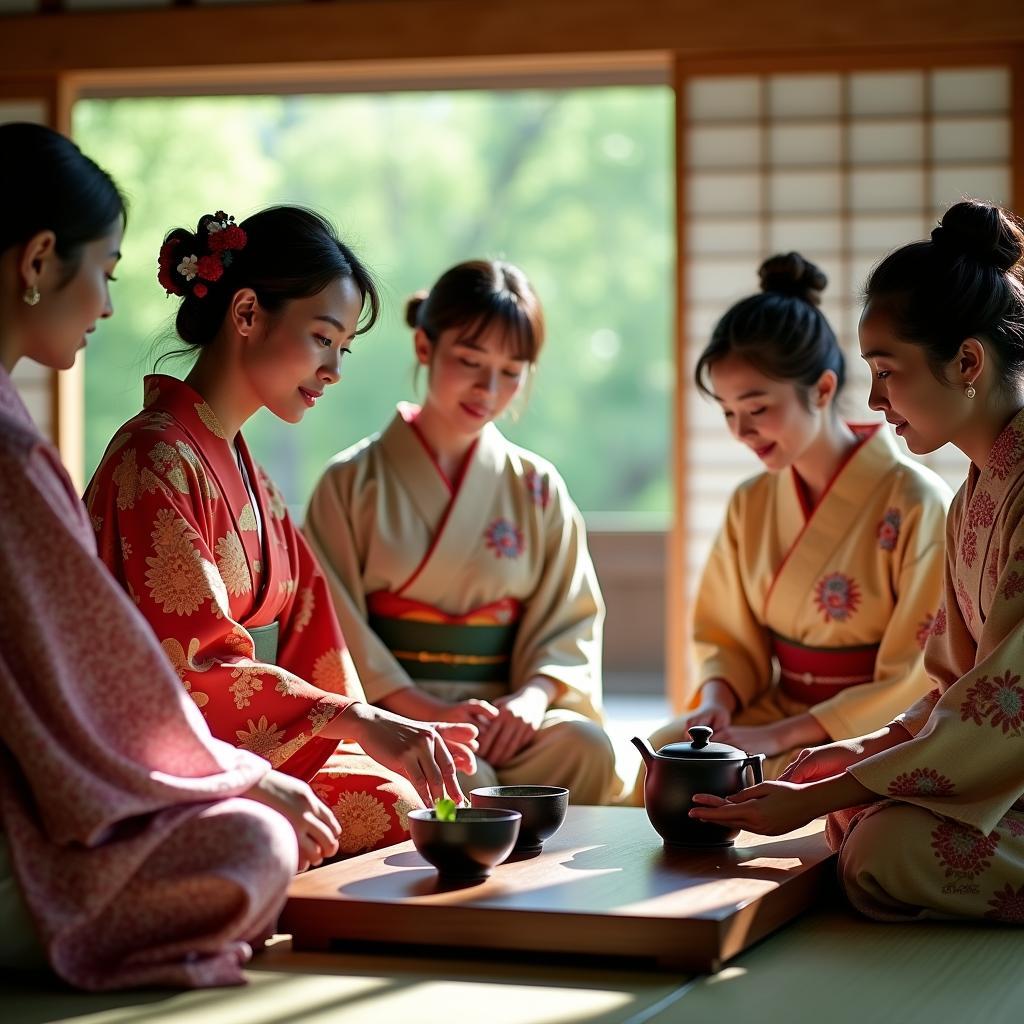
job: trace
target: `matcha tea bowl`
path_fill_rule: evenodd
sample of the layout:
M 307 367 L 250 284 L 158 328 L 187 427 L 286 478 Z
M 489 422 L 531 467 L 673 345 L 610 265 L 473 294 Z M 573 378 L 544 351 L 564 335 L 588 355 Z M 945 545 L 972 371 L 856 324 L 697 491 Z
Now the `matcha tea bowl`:
M 536 785 L 509 785 L 473 789 L 469 795 L 473 808 L 503 808 L 519 812 L 523 816 L 514 849 L 518 853 L 535 853 L 541 850 L 545 841 L 560 828 L 565 818 L 568 804 L 569 790 L 563 787 Z
M 516 810 L 492 808 L 463 807 L 457 809 L 453 820 L 440 820 L 433 809 L 418 809 L 410 811 L 408 816 L 411 839 L 420 855 L 437 869 L 440 875 L 446 878 L 476 879 L 488 876 L 494 867 L 506 859 L 513 850 L 519 831 L 522 815 Z

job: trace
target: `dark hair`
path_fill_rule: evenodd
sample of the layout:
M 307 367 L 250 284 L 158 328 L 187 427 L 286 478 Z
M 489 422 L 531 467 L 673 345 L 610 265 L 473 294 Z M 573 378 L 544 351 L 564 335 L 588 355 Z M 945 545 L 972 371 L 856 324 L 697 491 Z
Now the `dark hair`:
M 866 300 L 879 303 L 892 319 L 897 336 L 924 348 L 933 373 L 942 381 L 941 368 L 954 358 L 964 339 L 979 336 L 990 342 L 1004 377 L 1017 377 L 1024 371 L 1024 222 L 1014 214 L 989 203 L 968 199 L 949 207 L 928 240 L 911 243 L 891 253 L 872 271 L 865 289 Z
M 337 279 L 352 278 L 369 310 L 356 333 L 364 333 L 374 326 L 380 311 L 379 291 L 371 272 L 338 236 L 330 223 L 320 215 L 302 207 L 278 206 L 259 211 L 236 226 L 225 213 L 205 214 L 194 232 L 179 227 L 168 233 L 161 249 L 159 279 L 170 293 L 184 295 L 174 323 L 178 334 L 186 344 L 200 349 L 212 342 L 222 327 L 232 296 L 241 288 L 252 288 L 262 308 L 272 315 L 280 311 L 288 301 L 315 295 Z M 177 269 L 181 257 L 196 256 L 201 272 L 187 281 Z M 225 245 L 217 239 L 229 237 L 230 231 L 239 241 Z M 204 260 L 213 270 L 203 274 Z
M 3 198 L 0 208 L 0 252 L 25 243 L 40 231 L 52 230 L 56 237 L 56 253 L 65 266 L 63 284 L 73 277 L 78 267 L 83 247 L 107 234 L 117 222 L 126 220 L 126 202 L 112 178 L 69 139 L 48 127 L 29 123 L 11 123 L 0 126 L 0 194 Z
M 845 383 L 845 361 L 832 328 L 819 308 L 821 293 L 827 285 L 827 277 L 816 265 L 795 252 L 772 256 L 758 268 L 762 292 L 743 299 L 730 308 L 717 323 L 710 340 L 697 361 L 695 375 L 697 387 L 706 395 L 713 396 L 706 379 L 710 368 L 727 355 L 735 353 L 768 378 L 795 382 L 806 405 L 808 391 L 827 369 L 834 371 L 837 378 L 837 395 Z
M 536 363 L 543 344 L 545 329 L 542 307 L 526 276 L 518 267 L 503 261 L 473 260 L 456 265 L 445 272 L 428 292 L 415 293 L 406 303 L 406 322 L 410 327 L 423 329 L 428 338 L 435 344 L 445 330 L 455 327 L 466 327 L 468 332 L 464 340 L 476 340 L 494 323 L 503 329 L 514 358 Z

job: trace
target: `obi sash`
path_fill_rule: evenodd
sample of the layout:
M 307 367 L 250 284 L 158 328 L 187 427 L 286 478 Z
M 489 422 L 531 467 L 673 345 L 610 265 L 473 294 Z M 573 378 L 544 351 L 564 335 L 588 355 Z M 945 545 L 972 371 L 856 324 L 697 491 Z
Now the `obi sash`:
M 254 642 L 254 660 L 266 664 L 277 665 L 279 638 L 279 622 L 275 621 L 266 625 L 258 627 L 245 627 Z
M 772 633 L 772 651 L 780 666 L 779 687 L 788 697 L 806 704 L 815 704 L 827 700 L 843 690 L 874 681 L 876 660 L 879 647 L 875 644 L 846 647 L 823 648 L 805 646 Z
M 518 601 L 506 599 L 459 616 L 449 615 L 429 605 L 382 591 L 367 596 L 368 623 L 413 681 L 435 681 L 465 683 L 508 683 L 511 657 L 522 607 Z

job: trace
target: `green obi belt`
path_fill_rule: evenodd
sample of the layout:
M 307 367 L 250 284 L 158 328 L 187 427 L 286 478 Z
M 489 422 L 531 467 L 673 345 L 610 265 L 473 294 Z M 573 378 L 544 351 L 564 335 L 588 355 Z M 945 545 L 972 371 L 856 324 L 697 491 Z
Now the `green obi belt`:
M 254 659 L 259 662 L 276 665 L 277 663 L 280 625 L 277 620 L 264 626 L 246 628 L 254 643 Z
M 369 625 L 413 680 L 465 682 L 508 682 L 511 655 L 518 624 L 474 625 L 425 622 L 371 614 L 368 618 Z

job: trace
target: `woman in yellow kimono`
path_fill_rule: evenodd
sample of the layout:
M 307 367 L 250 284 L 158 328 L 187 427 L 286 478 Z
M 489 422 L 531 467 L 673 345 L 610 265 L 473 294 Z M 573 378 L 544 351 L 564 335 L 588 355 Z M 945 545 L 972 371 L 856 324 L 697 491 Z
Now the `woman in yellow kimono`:
M 724 315 L 696 366 L 697 385 L 720 405 L 733 437 L 753 450 L 768 471 L 742 484 L 733 495 L 701 580 L 694 619 L 697 669 L 694 708 L 651 736 L 656 745 L 683 739 L 692 725 L 710 725 L 718 738 L 751 752 L 767 753 L 766 777 L 776 777 L 802 747 L 857 735 L 880 726 L 929 688 L 921 651 L 940 598 L 945 513 L 951 494 L 935 474 L 900 453 L 884 426 L 846 424 L 834 410 L 844 379 L 844 360 L 832 329 L 817 306 L 826 277 L 815 266 L 793 253 L 768 260 L 761 268 L 762 292 L 738 303 Z M 642 777 L 633 791 L 635 802 L 642 803 Z
M 481 730 L 478 766 L 470 785 L 541 784 L 568 786 L 574 803 L 602 803 L 615 787 L 614 756 L 600 716 L 600 644 L 604 608 L 587 547 L 583 520 L 553 465 L 505 440 L 494 424 L 520 390 L 537 359 L 544 338 L 541 305 L 521 271 L 506 263 L 471 261 L 448 270 L 427 294 L 414 297 L 406 307 L 418 362 L 430 372 L 423 408 L 403 404 L 384 433 L 368 438 L 334 458 L 311 497 L 304 529 L 326 570 L 336 610 L 368 697 L 381 706 L 415 719 L 476 723 Z
M 751 788 L 727 800 L 701 795 L 692 816 L 734 824 L 764 834 L 781 834 L 829 811 L 827 837 L 838 853 L 841 880 L 854 907 L 877 919 L 978 918 L 1024 924 L 1024 496 L 1024 224 L 1012 214 L 971 200 L 950 207 L 929 240 L 913 243 L 888 256 L 871 275 L 860 330 L 862 354 L 873 370 L 872 407 L 883 412 L 915 453 L 926 453 L 951 442 L 971 459 L 968 477 L 955 498 L 948 520 L 943 599 L 927 641 L 926 666 L 934 689 L 879 731 L 804 753 L 779 781 Z
M 216 736 L 263 756 L 283 772 L 308 781 L 342 824 L 341 850 L 348 854 L 404 840 L 408 809 L 458 789 L 450 751 L 469 767 L 474 730 L 470 724 L 429 726 L 390 714 L 366 703 L 333 612 L 322 574 L 272 482 L 254 462 L 241 434 L 242 423 L 264 406 L 289 423 L 298 421 L 340 376 L 340 361 L 354 335 L 371 326 L 378 302 L 368 272 L 323 219 L 307 210 L 276 206 L 236 223 L 224 213 L 202 217 L 197 232 L 173 231 L 161 251 L 159 277 L 166 290 L 182 298 L 175 324 L 181 339 L 200 353 L 185 382 L 166 376 L 147 377 L 144 409 L 117 432 L 86 494 L 101 556 L 152 625 L 168 657 Z M 369 322 L 358 328 L 365 304 L 371 309 Z M 363 749 L 338 748 L 347 739 Z

